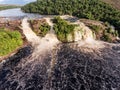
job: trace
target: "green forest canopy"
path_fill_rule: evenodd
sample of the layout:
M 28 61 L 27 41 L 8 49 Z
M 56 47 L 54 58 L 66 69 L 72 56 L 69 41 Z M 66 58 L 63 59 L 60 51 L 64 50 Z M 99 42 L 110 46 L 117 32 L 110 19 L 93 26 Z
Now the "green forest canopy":
M 37 0 L 37 1 L 26 5 L 23 7 L 22 8 L 23 11 L 31 13 L 38 13 L 44 15 L 42 14 L 47 15 L 62 15 L 67 14 L 79 17 L 80 18 L 85 18 L 94 20 L 98 20 L 106 22 L 108 22 L 113 25 L 114 25 L 117 30 L 118 30 L 119 34 L 120 37 L 120 11 L 103 2 L 99 0 Z

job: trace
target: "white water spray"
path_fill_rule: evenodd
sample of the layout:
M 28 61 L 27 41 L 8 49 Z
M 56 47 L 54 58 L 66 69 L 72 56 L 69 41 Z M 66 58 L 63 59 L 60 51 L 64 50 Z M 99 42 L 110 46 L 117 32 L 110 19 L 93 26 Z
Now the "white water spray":
M 52 31 L 54 31 L 53 28 L 53 24 L 50 20 L 50 18 L 45 18 L 47 22 L 51 27 L 51 28 L 50 32 L 47 33 L 45 37 L 41 38 L 34 33 L 30 27 L 28 21 L 27 23 L 27 18 L 24 18 L 22 22 L 23 32 L 25 35 L 28 41 L 31 42 L 34 49 L 32 55 L 32 60 L 34 60 L 38 58 L 39 57 L 40 57 L 44 56 L 47 52 L 51 52 L 52 50 L 52 48 L 53 50 L 55 46 L 60 43 L 55 34 L 56 33 Z

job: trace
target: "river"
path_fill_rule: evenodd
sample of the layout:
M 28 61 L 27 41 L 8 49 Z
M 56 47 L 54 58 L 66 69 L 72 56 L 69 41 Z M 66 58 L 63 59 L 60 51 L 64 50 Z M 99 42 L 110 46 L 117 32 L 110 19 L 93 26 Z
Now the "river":
M 32 49 L 29 45 L 19 50 L 15 55 L 10 57 L 0 64 L 0 90 L 120 90 L 120 44 L 114 44 L 100 41 L 92 40 L 92 42 L 91 43 L 84 41 L 77 42 L 73 43 L 59 43 L 57 39 L 54 34 L 55 33 L 49 33 L 44 37 L 39 40 L 39 39 L 32 30 L 29 26 L 28 21 L 27 23 L 27 18 L 23 18 L 21 27 L 22 25 L 23 32 L 28 40 L 28 41 L 32 43 Z M 17 9 L 12 9 L 1 11 L 0 12 L 0 17 L 20 17 L 24 16 L 31 17 L 37 17 L 36 14 L 29 14 L 23 13 L 19 8 Z M 50 22 L 49 18 L 45 18 L 47 22 L 48 22 L 50 26 L 54 25 Z M 41 17 L 43 16 L 39 15 L 37 15 Z
M 13 9 L 9 9 L 0 11 L 0 17 L 25 17 L 25 16 L 29 18 L 41 18 L 42 16 L 43 15 L 35 14 L 26 13 L 22 12 L 23 11 L 19 8 L 15 8 Z

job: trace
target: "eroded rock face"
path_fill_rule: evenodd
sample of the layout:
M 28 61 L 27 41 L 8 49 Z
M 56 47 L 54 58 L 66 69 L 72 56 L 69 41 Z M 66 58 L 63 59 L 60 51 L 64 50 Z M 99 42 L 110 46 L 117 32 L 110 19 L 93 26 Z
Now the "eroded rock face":
M 50 52 L 46 52 L 46 54 L 42 55 L 41 54 L 38 58 L 34 59 L 31 55 L 32 52 L 30 47 L 25 47 L 27 48 L 20 51 L 20 52 L 13 57 L 9 58 L 10 60 L 2 64 L 1 62 L 0 67 L 0 90 L 120 90 L 120 52 L 119 54 L 120 49 L 120 45 L 118 44 L 119 45 L 104 44 L 105 47 L 100 49 L 87 47 L 81 46 L 80 46 L 76 43 L 72 43 L 68 44 L 60 44 L 57 48 Z
M 67 41 L 70 42 L 74 42 L 82 40 L 85 40 L 89 38 L 94 39 L 95 38 L 93 33 L 91 29 L 90 29 L 82 23 L 80 21 L 78 25 L 78 26 L 75 27 L 74 31 L 70 34 L 67 35 Z
M 83 24 L 83 25 L 80 26 L 75 28 L 74 37 L 75 35 L 75 40 L 74 41 L 86 40 L 86 39 L 90 38 L 94 39 L 93 33 L 92 32 L 88 27 Z
M 86 25 L 82 22 L 76 17 L 71 16 L 67 15 L 62 15 L 64 16 L 60 16 L 61 18 L 67 21 L 71 24 L 77 25 L 76 26 L 73 31 L 73 32 L 67 35 L 67 42 L 76 42 L 81 40 L 85 40 L 89 38 L 94 39 L 95 39 L 95 36 L 91 29 Z

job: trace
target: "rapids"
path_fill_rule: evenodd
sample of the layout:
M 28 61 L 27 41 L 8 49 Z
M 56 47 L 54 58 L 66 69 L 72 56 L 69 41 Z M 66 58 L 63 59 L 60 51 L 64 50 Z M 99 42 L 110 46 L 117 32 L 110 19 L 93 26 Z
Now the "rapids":
M 37 36 L 36 35 L 31 29 L 27 21 L 27 18 L 24 18 L 22 22 L 22 26 L 23 32 L 25 35 L 28 41 L 31 42 L 31 46 L 27 46 L 18 51 L 14 56 L 10 57 L 4 62 L 3 61 L 0 65 L 0 90 L 120 90 L 120 44 L 116 44 L 108 43 L 100 41 L 97 41 L 91 38 L 87 38 L 86 40 L 73 43 L 61 43 L 57 38 L 54 32 L 50 31 L 46 36 L 42 38 Z M 48 18 L 46 21 L 52 26 L 51 22 Z

